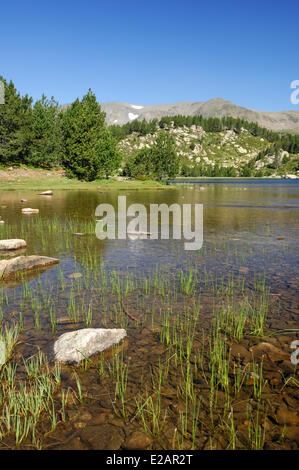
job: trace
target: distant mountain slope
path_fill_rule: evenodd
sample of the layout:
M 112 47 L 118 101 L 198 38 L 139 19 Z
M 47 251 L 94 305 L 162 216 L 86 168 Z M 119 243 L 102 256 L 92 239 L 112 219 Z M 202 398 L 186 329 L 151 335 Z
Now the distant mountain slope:
M 220 132 L 205 131 L 201 126 L 194 125 L 177 127 L 164 125 L 163 129 L 157 127 L 156 131 L 143 135 L 133 132 L 118 142 L 119 149 L 122 155 L 123 167 L 139 152 L 150 148 L 154 145 L 159 133 L 171 134 L 175 144 L 176 153 L 179 157 L 181 168 L 181 174 L 185 176 L 279 176 L 291 174 L 299 178 L 299 155 L 290 153 L 280 148 L 275 149 L 274 144 L 265 137 L 253 135 L 243 127 L 237 132 L 232 129 L 225 129 Z
M 144 119 L 149 120 L 167 115 L 201 115 L 204 117 L 217 117 L 230 116 L 244 119 L 248 121 L 257 122 L 260 126 L 268 128 L 275 131 L 282 131 L 299 132 L 299 111 L 265 112 L 253 110 L 238 106 L 221 98 L 217 98 L 204 102 L 191 102 L 189 101 L 170 104 L 152 105 L 139 105 L 116 102 L 111 102 L 101 103 L 103 109 L 107 115 L 107 122 L 110 124 L 124 124 L 135 119 Z

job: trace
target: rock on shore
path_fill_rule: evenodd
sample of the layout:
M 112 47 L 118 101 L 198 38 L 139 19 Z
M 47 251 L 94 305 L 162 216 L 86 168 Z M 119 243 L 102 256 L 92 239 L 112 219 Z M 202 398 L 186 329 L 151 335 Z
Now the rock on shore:
M 113 345 L 118 343 L 127 336 L 126 330 L 122 329 L 111 329 L 91 328 L 88 328 L 66 333 L 60 336 L 54 344 L 55 361 L 66 363 L 80 363 L 80 361 L 96 353 L 101 352 L 109 348 Z
M 291 174 L 287 174 L 283 177 L 286 179 L 293 179 L 291 180 L 295 179 L 298 179 L 299 177 L 297 175 Z

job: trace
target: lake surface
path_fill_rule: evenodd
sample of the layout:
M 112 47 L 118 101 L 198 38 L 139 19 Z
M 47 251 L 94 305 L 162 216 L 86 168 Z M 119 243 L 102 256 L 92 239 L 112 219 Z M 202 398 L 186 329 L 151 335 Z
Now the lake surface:
M 116 271 L 123 280 L 130 273 L 137 277 L 149 275 L 157 269 L 169 273 L 170 279 L 181 269 L 185 271 L 192 265 L 196 270 L 227 279 L 233 271 L 238 276 L 240 268 L 249 285 L 256 279 L 265 277 L 273 292 L 279 290 L 283 309 L 283 317 L 285 322 L 297 315 L 299 266 L 298 251 L 299 229 L 299 182 L 278 180 L 249 180 L 206 180 L 191 184 L 177 185 L 173 190 L 119 191 L 101 193 L 86 191 L 56 191 L 53 197 L 41 197 L 32 192 L 16 191 L 2 192 L 0 204 L 0 214 L 5 222 L 0 228 L 2 238 L 24 238 L 27 242 L 26 255 L 36 254 L 60 258 L 60 264 L 43 274 L 38 282 L 45 283 L 48 289 L 57 285 L 59 274 L 62 270 L 65 277 L 90 265 L 103 266 L 108 272 Z M 102 203 L 111 204 L 117 213 L 117 195 L 127 195 L 127 207 L 133 203 L 144 204 L 148 210 L 151 203 L 203 204 L 203 221 L 204 227 L 203 248 L 198 252 L 184 250 L 184 240 L 152 240 L 148 239 L 124 240 L 98 240 L 95 234 L 95 208 Z M 39 215 L 21 215 L 22 199 L 28 199 L 26 206 L 40 209 Z M 8 288 L 7 295 L 16 299 L 22 286 L 12 290 Z M 36 278 L 29 282 L 29 288 L 37 282 Z M 73 234 L 80 232 L 86 234 L 80 237 Z M 73 281 L 67 281 L 71 286 Z
M 20 254 L 53 256 L 60 260 L 59 264 L 42 273 L 26 275 L 19 279 L 2 282 L 0 286 L 0 314 L 5 324 L 12 325 L 21 318 L 23 329 L 23 341 L 19 348 L 20 354 L 28 358 L 40 348 L 53 362 L 53 343 L 63 332 L 85 327 L 125 327 L 128 333 L 127 355 L 132 366 L 129 384 L 130 393 L 135 396 L 138 390 L 141 371 L 159 360 L 164 353 L 160 343 L 164 341 L 146 333 L 151 326 L 156 325 L 163 330 L 166 320 L 174 321 L 183 314 L 190 319 L 196 310 L 199 315 L 199 330 L 208 332 L 218 307 L 229 296 L 237 305 L 240 299 L 253 303 L 267 292 L 268 311 L 265 326 L 270 331 L 298 328 L 299 299 L 298 290 L 299 268 L 298 248 L 299 244 L 299 182 L 276 180 L 202 180 L 187 184 L 178 184 L 172 189 L 97 192 L 87 191 L 56 191 L 52 197 L 42 197 L 31 191 L 2 191 L 0 198 L 0 214 L 5 223 L 0 226 L 0 238 L 24 238 L 28 248 Z M 144 204 L 148 210 L 150 204 L 203 204 L 203 247 L 198 251 L 185 251 L 184 240 L 154 240 L 138 238 L 134 240 L 99 240 L 95 235 L 96 220 L 95 209 L 101 203 L 111 204 L 117 212 L 117 199 L 119 195 L 127 195 L 127 206 L 134 203 Z M 97 379 L 92 374 L 83 379 L 84 386 L 91 392 L 97 389 Z M 23 206 L 40 209 L 38 215 L 21 215 Z M 100 406 L 107 408 L 109 404 L 103 399 Z M 8 258 L 7 253 L 2 253 L 0 259 Z M 74 272 L 83 276 L 72 279 Z M 26 205 L 21 203 L 21 199 L 27 199 Z

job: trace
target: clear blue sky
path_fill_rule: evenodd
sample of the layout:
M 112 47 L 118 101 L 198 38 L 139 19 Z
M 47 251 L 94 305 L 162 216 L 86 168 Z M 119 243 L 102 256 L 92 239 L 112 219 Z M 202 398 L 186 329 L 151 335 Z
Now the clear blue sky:
M 202 101 L 217 97 L 222 97 L 239 105 L 255 109 L 274 111 L 299 108 L 290 102 L 290 82 L 299 78 L 299 0 L 144 0 L 26 1 L 15 0 L 11 2 L 2 2 L 0 9 L 0 72 L 5 78 L 13 80 L 17 88 L 23 93 L 28 92 L 35 100 L 44 92 L 49 98 L 52 94 L 61 103 L 67 103 L 84 94 L 90 87 L 96 94 L 99 101 L 120 101 L 138 104 L 168 103 L 187 100 Z

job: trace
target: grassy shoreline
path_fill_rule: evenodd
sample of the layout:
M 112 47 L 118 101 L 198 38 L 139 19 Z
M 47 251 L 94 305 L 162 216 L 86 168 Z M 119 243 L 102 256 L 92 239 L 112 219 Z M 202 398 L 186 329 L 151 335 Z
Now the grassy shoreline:
M 140 181 L 142 180 L 124 180 L 120 181 L 114 178 L 106 179 L 101 179 L 90 182 L 82 181 L 75 179 L 68 178 L 59 171 L 55 171 L 35 169 L 23 169 L 19 169 L 0 171 L 0 191 L 31 190 L 36 190 L 38 191 L 51 189 L 52 190 L 125 190 L 137 190 L 160 189 L 171 189 L 172 185 L 166 185 L 161 182 L 150 180 Z

